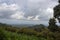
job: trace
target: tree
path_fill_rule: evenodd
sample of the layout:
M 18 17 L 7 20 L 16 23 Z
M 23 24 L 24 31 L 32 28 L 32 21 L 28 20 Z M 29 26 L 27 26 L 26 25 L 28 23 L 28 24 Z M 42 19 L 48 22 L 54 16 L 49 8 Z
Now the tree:
M 54 17 L 58 19 L 59 23 L 60 23 L 60 0 L 58 0 L 59 4 L 58 5 L 54 7 Z
M 56 24 L 56 22 L 55 18 L 51 18 L 49 21 L 49 24 L 48 29 L 51 29 L 49 30 L 53 32 L 57 31 L 58 27 Z

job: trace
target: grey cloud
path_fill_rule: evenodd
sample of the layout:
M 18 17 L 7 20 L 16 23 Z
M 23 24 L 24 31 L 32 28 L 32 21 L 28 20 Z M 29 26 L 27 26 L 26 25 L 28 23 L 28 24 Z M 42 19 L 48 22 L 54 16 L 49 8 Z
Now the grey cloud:
M 44 1 L 44 0 L 40 1 L 39 0 L 36 2 L 35 1 L 30 2 L 30 0 L 11 0 L 9 1 L 11 4 L 12 2 L 14 3 L 14 2 L 17 3 L 19 6 L 21 6 L 22 9 L 21 11 L 23 11 L 25 13 L 24 17 L 26 17 L 27 18 L 28 16 L 34 16 L 35 17 L 36 15 L 40 15 L 39 19 L 45 18 L 44 19 L 47 18 L 46 15 L 44 15 L 46 12 L 44 12 L 46 9 L 50 7 L 50 8 L 53 8 L 56 4 L 58 2 L 56 0 L 46 0 Z M 4 17 L 8 17 L 9 18 L 10 15 L 12 15 L 13 13 L 16 13 L 14 11 L 11 11 L 11 10 L 8 11 L 8 10 L 7 11 L 4 11 L 3 10 L 0 13 L 2 13 Z M 7 0 L 2 0 L 2 2 L 5 2 L 8 3 Z M 41 9 L 41 11 L 38 10 Z M 49 15 L 47 15 L 48 17 Z M 15 1 L 13 2 L 13 1 Z M 47 13 L 48 14 L 48 13 Z
M 43 1 L 39 0 L 32 0 L 34 1 L 26 0 L 9 0 L 9 2 L 7 2 L 3 0 L 3 2 L 10 3 L 8 4 L 14 3 L 19 5 L 20 8 L 21 6 L 21 10 L 17 10 L 19 11 L 22 11 L 24 13 L 24 17 L 27 19 L 29 16 L 33 16 L 33 18 L 32 19 L 36 17 L 36 15 L 41 15 L 39 17 L 40 21 L 44 22 L 42 21 L 48 21 L 49 19 L 48 15 L 49 16 L 52 15 L 48 12 L 45 11 L 49 8 L 53 9 L 53 7 L 54 7 L 58 4 L 57 1 L 58 0 L 41 0 Z M 0 13 L 4 15 L 0 17 L 1 19 L 1 17 L 6 18 L 11 18 L 9 17 L 17 11 L 7 10 L 0 10 Z
M 12 4 L 16 2 L 12 0 L 11 0 L 0 0 L 0 4 L 3 3 Z
M 24 10 L 27 10 L 25 11 L 25 16 L 34 16 L 35 17 L 36 15 L 40 15 L 39 19 L 43 20 L 44 19 L 44 20 L 47 20 L 50 19 L 48 18 L 49 15 L 47 15 L 45 13 L 50 14 L 46 12 L 46 10 L 47 8 L 52 8 L 53 9 L 53 7 L 58 4 L 56 0 L 47 0 L 43 2 L 29 2 L 27 6 L 27 9 Z M 41 11 L 38 10 L 41 9 Z M 27 11 L 27 12 L 26 12 Z
M 2 17 L 3 18 L 10 18 L 10 17 L 14 12 L 15 14 L 15 11 L 9 10 L 2 10 L 1 12 L 0 10 L 0 14 L 2 14 L 2 16 L 0 18 Z

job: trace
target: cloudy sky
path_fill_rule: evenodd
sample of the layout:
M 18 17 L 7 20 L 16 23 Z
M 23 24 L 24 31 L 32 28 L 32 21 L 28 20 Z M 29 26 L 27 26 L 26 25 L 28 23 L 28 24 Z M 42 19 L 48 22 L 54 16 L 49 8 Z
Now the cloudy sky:
M 4 23 L 15 24 L 47 24 L 49 19 L 53 17 L 53 12 L 54 14 L 53 9 L 58 3 L 57 0 L 0 0 L 0 22 Z

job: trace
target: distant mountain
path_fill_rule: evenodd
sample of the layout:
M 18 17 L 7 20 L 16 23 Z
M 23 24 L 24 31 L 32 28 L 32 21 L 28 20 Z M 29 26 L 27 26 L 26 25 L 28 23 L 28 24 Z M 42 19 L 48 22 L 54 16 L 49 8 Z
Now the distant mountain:
M 31 26 L 32 28 L 36 28 L 47 27 L 45 25 L 41 24 L 39 25 L 33 25 L 33 27 Z
M 11 24 L 12 26 L 17 27 L 27 27 L 34 26 L 34 24 Z
M 10 24 L 0 23 L 0 27 L 1 25 L 6 26 L 18 27 L 25 27 L 34 28 L 38 28 L 45 27 L 45 25 L 41 24 L 40 25 L 34 24 Z

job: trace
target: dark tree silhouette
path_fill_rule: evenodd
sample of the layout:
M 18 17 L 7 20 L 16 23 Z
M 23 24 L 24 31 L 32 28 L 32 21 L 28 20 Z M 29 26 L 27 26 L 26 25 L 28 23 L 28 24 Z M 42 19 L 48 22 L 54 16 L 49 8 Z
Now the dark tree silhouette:
M 59 4 L 55 7 L 54 8 L 54 17 L 58 19 L 58 20 L 60 24 L 60 0 L 58 0 Z
M 53 32 L 58 31 L 58 25 L 57 27 L 55 18 L 51 18 L 49 21 L 49 27 L 47 28 L 51 29 L 49 30 Z
M 50 31 L 54 31 L 52 32 L 58 31 L 58 26 L 56 24 L 56 20 L 57 18 L 60 24 L 60 0 L 58 0 L 59 4 L 55 7 L 54 8 L 54 14 L 53 19 L 52 17 L 49 21 L 49 24 L 48 29 L 49 27 Z

